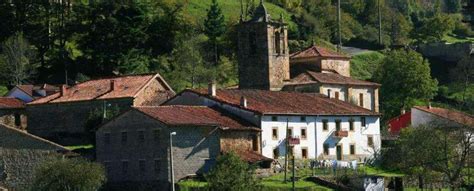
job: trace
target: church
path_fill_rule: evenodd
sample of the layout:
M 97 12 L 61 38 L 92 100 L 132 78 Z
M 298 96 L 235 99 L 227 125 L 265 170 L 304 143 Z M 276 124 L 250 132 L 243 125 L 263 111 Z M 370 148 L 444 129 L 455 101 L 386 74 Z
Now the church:
M 304 50 L 291 54 L 288 45 L 288 34 L 287 25 L 281 16 L 279 19 L 271 19 L 264 5 L 262 3 L 257 9 L 253 17 L 248 21 L 242 20 L 238 28 L 238 39 L 239 89 L 255 89 L 275 91 L 291 91 L 323 94 L 329 97 L 351 103 L 375 112 L 379 112 L 379 92 L 380 84 L 351 78 L 350 73 L 350 57 L 323 47 L 316 46 L 314 45 Z

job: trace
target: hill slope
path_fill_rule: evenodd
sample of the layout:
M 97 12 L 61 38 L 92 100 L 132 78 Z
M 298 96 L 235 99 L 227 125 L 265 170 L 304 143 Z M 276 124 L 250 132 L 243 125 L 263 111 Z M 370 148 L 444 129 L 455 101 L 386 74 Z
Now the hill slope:
M 202 21 L 206 18 L 207 14 L 207 10 L 210 7 L 212 0 L 189 0 L 186 9 L 186 13 L 197 21 Z M 237 21 L 240 17 L 241 5 L 239 0 L 216 0 L 221 8 L 227 22 L 228 21 Z M 267 10 L 272 18 L 276 19 L 280 18 L 280 14 L 283 14 L 285 21 L 289 23 L 290 27 L 296 27 L 295 23 L 291 22 L 291 14 L 284 9 L 278 6 L 271 3 L 265 3 Z M 256 3 L 259 1 L 255 1 Z

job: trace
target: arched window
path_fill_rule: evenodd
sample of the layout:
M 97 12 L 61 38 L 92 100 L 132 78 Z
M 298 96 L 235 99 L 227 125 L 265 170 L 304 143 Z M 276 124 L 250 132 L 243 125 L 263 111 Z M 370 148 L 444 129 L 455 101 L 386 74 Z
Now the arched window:
M 274 41 L 275 49 L 275 53 L 280 54 L 281 52 L 281 45 L 280 32 L 276 32 L 275 35 L 274 39 L 275 43 Z

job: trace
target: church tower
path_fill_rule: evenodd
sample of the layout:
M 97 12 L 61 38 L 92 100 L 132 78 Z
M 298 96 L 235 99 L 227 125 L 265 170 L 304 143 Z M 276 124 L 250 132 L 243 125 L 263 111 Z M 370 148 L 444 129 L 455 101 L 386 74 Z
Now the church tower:
M 285 24 L 282 17 L 278 20 L 271 20 L 262 0 L 256 9 L 251 19 L 247 21 L 242 20 L 238 27 L 238 52 L 239 74 L 239 89 L 259 89 L 277 91 L 283 87 L 284 81 L 290 79 L 288 39 L 287 24 Z

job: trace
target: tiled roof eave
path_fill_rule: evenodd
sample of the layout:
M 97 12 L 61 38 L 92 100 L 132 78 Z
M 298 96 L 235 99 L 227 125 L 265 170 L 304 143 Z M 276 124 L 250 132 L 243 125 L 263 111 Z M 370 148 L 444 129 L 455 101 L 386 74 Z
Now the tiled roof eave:
M 27 103 L 27 105 L 32 106 L 44 105 L 53 104 L 72 104 L 84 102 L 97 101 L 115 100 L 126 99 L 133 99 L 134 97 L 129 96 L 125 96 L 123 97 L 105 98 L 98 98 L 83 100 L 78 100 L 60 101 L 54 101 L 54 100 L 42 103 Z

